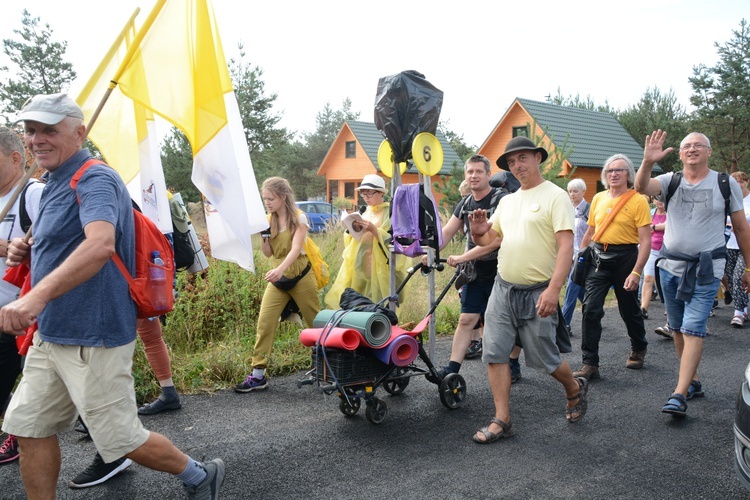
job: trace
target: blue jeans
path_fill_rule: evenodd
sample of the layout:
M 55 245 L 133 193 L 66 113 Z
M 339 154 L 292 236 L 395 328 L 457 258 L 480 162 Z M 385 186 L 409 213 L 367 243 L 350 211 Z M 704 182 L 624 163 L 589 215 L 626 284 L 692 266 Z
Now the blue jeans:
M 671 330 L 679 331 L 685 334 L 702 338 L 706 336 L 706 323 L 720 285 L 720 280 L 716 277 L 711 284 L 701 285 L 696 282 L 692 297 L 686 302 L 675 298 L 680 278 L 663 269 L 659 269 L 660 285 L 663 292 L 668 319 L 668 323 Z
M 572 317 L 576 307 L 576 301 L 583 303 L 583 300 L 585 292 L 585 288 L 576 284 L 569 278 L 568 278 L 562 311 L 565 322 L 565 324 L 569 327 L 572 320 Z

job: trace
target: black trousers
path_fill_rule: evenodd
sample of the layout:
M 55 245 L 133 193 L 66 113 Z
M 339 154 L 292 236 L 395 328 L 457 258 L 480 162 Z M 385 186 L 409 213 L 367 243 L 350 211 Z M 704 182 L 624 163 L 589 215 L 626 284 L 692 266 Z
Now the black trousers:
M 22 358 L 18 353 L 15 336 L 4 333 L 0 333 L 0 414 L 5 411 L 9 397 L 22 368 Z
M 595 264 L 591 265 L 585 281 L 585 293 L 583 302 L 582 339 L 581 347 L 584 365 L 599 366 L 599 346 L 602 330 L 601 321 L 604 315 L 604 303 L 610 287 L 614 287 L 620 315 L 626 326 L 627 332 L 631 340 L 632 351 L 641 351 L 645 349 L 648 343 L 645 336 L 644 322 L 637 296 L 637 290 L 627 291 L 623 288 L 625 280 L 632 271 L 637 260 L 638 249 L 616 254 L 618 258 L 606 263 Z

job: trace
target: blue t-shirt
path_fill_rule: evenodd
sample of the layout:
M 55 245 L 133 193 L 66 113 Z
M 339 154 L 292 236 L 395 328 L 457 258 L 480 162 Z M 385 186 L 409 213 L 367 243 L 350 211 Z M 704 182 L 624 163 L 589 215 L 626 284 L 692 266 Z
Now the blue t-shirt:
M 33 286 L 58 267 L 85 239 L 83 228 L 89 223 L 96 221 L 108 221 L 116 228 L 116 251 L 132 274 L 134 269 L 135 241 L 131 199 L 119 174 L 107 166 L 97 165 L 90 167 L 80 179 L 75 192 L 70 186 L 70 180 L 77 171 L 90 157 L 88 150 L 81 150 L 53 171 L 45 174 L 46 184 L 40 202 L 39 215 L 33 229 L 34 243 L 31 254 Z M 135 341 L 137 307 L 130 296 L 127 283 L 113 261 L 109 260 L 93 277 L 55 300 L 49 302 L 37 319 L 41 340 L 53 343 L 71 345 L 116 347 Z M 80 197 L 80 206 L 75 196 Z

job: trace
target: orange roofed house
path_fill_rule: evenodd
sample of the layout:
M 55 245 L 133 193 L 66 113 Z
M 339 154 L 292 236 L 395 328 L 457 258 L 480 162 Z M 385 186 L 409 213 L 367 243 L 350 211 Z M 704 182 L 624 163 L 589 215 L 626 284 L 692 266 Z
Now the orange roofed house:
M 603 189 L 600 180 L 604 161 L 614 154 L 622 153 L 629 157 L 637 169 L 641 164 L 643 157 L 643 150 L 639 145 L 611 114 L 607 113 L 516 98 L 477 152 L 491 159 L 494 173 L 497 169 L 494 162 L 503 152 L 507 142 L 518 135 L 542 137 L 541 145 L 547 149 L 552 158 L 555 148 L 573 149 L 563 164 L 561 175 L 567 175 L 575 168 L 572 178 L 582 178 L 587 185 L 586 198 L 590 201 L 597 192 Z M 535 124 L 536 128 L 534 135 L 528 128 Z M 657 165 L 654 170 L 661 174 L 661 170 Z
M 389 178 L 381 172 L 377 160 L 377 154 L 384 137 L 373 123 L 346 120 L 319 168 L 318 173 L 326 178 L 326 201 L 330 202 L 338 197 L 345 197 L 359 205 L 363 203 L 357 196 L 355 189 L 366 174 L 376 174 L 384 178 L 389 187 Z M 443 134 L 438 129 L 436 136 L 441 144 L 444 155 L 443 166 L 437 175 L 449 175 L 454 166 L 463 167 L 463 161 L 450 145 Z M 419 183 L 417 169 L 412 165 L 402 176 L 402 184 Z M 437 202 L 442 196 L 438 193 L 433 193 Z

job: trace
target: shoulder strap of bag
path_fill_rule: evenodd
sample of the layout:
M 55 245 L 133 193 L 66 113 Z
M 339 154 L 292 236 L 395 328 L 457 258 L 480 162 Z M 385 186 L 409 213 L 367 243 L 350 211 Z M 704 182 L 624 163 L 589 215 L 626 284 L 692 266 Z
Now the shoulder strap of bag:
M 104 162 L 95 158 L 90 158 L 78 169 L 71 179 L 70 186 L 74 191 L 77 191 L 77 185 L 81 178 L 89 168 L 95 165 L 101 165 L 108 166 Z M 136 285 L 133 277 L 117 253 L 114 253 L 112 257 L 113 262 L 115 263 L 121 273 L 128 283 L 131 289 Z M 80 205 L 80 199 L 76 192 L 76 197 Z
M 28 182 L 21 192 L 19 204 L 19 211 L 20 227 L 24 232 L 28 232 L 32 225 L 32 222 L 28 213 L 26 205 L 26 195 L 28 190 L 30 186 L 38 182 L 39 181 L 33 180 L 30 182 Z
M 730 207 L 730 194 L 729 175 L 725 172 L 720 172 L 719 175 L 718 180 L 720 191 L 725 201 L 725 216 L 731 216 Z
M 682 180 L 683 174 L 680 170 L 679 172 L 674 172 L 670 180 L 665 198 L 664 204 L 664 208 L 665 212 L 667 211 L 669 202 L 672 197 L 673 196 Z
M 608 216 L 604 221 L 597 229 L 592 239 L 595 242 L 597 242 L 613 220 L 615 216 L 624 205 L 628 202 L 630 198 L 636 194 L 636 191 L 634 189 L 630 189 L 620 197 L 617 203 Z

